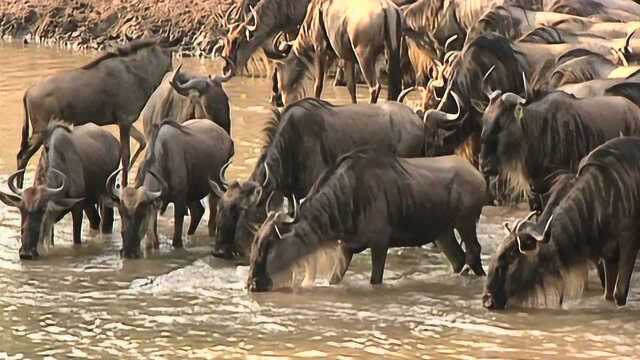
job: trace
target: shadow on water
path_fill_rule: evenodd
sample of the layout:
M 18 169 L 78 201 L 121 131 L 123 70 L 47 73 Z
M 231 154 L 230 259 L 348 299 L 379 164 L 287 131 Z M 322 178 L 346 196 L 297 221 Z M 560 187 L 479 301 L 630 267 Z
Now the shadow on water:
M 112 357 L 135 356 L 147 358 L 244 356 L 248 355 L 312 357 L 331 356 L 421 358 L 601 358 L 636 357 L 640 350 L 640 281 L 634 276 L 628 307 L 618 309 L 602 300 L 595 276 L 591 276 L 590 292 L 556 310 L 513 310 L 491 313 L 481 308 L 482 279 L 453 275 L 441 256 L 431 248 L 393 250 L 388 259 L 384 286 L 372 289 L 368 283 L 370 270 L 368 254 L 356 256 L 343 284 L 331 287 L 321 278 L 314 288 L 264 294 L 248 294 L 245 290 L 248 267 L 208 257 L 210 245 L 204 224 L 186 243 L 186 250 L 175 250 L 170 247 L 171 216 L 160 219 L 161 248 L 140 260 L 124 261 L 118 255 L 120 244 L 118 224 L 113 235 L 91 234 L 85 222 L 82 246 L 72 246 L 69 219 L 56 226 L 56 245 L 39 261 L 20 262 L 18 258 L 20 217 L 15 210 L 1 206 L 0 215 L 0 356 L 23 354 L 27 357 L 64 356 Z M 21 96 L 27 87 L 46 75 L 85 63 L 91 56 L 60 50 L 0 43 L 0 107 L 2 114 L 0 133 L 4 145 L 0 153 L 0 185 L 4 190 L 7 173 L 13 172 L 23 114 Z M 270 85 L 266 79 L 234 79 L 224 86 L 232 101 L 233 134 L 237 153 L 228 178 L 246 178 L 260 152 L 262 127 L 271 114 L 267 101 Z M 503 236 L 501 223 L 524 213 L 508 209 L 487 209 L 478 225 L 485 266 Z M 220 64 L 185 58 L 185 67 L 193 71 L 215 73 Z M 326 89 L 329 101 L 348 102 L 346 89 Z M 28 180 L 35 166 L 37 155 L 30 163 Z

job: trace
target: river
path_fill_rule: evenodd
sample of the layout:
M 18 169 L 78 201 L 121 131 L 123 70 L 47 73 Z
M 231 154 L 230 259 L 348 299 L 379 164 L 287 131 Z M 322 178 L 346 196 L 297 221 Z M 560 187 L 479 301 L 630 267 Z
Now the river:
M 431 248 L 392 250 L 388 258 L 383 287 L 369 287 L 370 260 L 366 254 L 356 256 L 342 285 L 330 286 L 321 278 L 313 288 L 265 294 L 248 294 L 244 288 L 248 268 L 243 264 L 211 258 L 206 226 L 201 225 L 195 235 L 186 239 L 185 250 L 173 250 L 170 245 L 172 218 L 165 217 L 160 220 L 161 248 L 139 260 L 124 260 L 119 257 L 120 239 L 117 221 L 114 235 L 91 234 L 85 219 L 82 246 L 72 245 L 70 215 L 56 229 L 56 245 L 37 261 L 21 262 L 18 258 L 20 216 L 16 210 L 2 205 L 0 209 L 0 358 L 138 358 L 142 359 L 248 357 L 412 358 L 434 359 L 509 358 L 636 358 L 640 356 L 640 272 L 636 269 L 627 307 L 619 308 L 603 300 L 595 276 L 590 276 L 590 289 L 582 298 L 565 303 L 561 309 L 518 309 L 491 313 L 481 307 L 482 278 L 453 275 L 442 256 Z M 0 187 L 6 191 L 6 176 L 14 171 L 23 113 L 21 98 L 26 88 L 48 74 L 87 63 L 92 54 L 78 54 L 71 51 L 0 42 L 0 175 Z M 271 113 L 267 101 L 270 85 L 266 79 L 235 78 L 224 86 L 230 98 L 236 155 L 227 177 L 246 179 L 259 154 L 262 139 L 261 130 Z M 478 226 L 485 267 L 503 236 L 502 223 L 523 215 L 523 211 L 501 208 L 486 208 Z M 204 60 L 184 59 L 185 68 L 197 72 L 216 73 L 220 64 Z M 349 101 L 346 89 L 326 88 L 326 100 L 342 103 Z M 30 163 L 27 184 L 38 158 L 37 154 Z M 366 89 L 358 91 L 364 100 Z

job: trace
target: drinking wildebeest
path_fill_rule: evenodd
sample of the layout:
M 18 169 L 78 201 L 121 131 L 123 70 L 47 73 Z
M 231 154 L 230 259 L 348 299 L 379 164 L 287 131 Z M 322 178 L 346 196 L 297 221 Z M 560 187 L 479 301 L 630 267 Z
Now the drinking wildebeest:
M 611 140 L 593 150 L 581 163 L 570 190 L 550 213 L 545 221 L 520 221 L 515 230 L 515 236 L 501 245 L 491 264 L 483 301 L 484 305 L 491 309 L 501 309 L 514 302 L 530 301 L 535 305 L 547 305 L 551 302 L 560 303 L 567 297 L 581 293 L 587 272 L 586 267 L 589 262 L 601 259 L 604 265 L 605 295 L 606 300 L 615 300 L 617 305 L 626 305 L 629 283 L 640 244 L 637 219 L 640 214 L 638 207 L 640 200 L 640 137 L 623 137 Z
M 33 259 L 39 256 L 38 246 L 53 238 L 53 225 L 71 211 L 73 219 L 73 244 L 81 244 L 81 229 L 84 209 L 89 217 L 92 228 L 96 229 L 100 224 L 100 216 L 96 213 L 95 206 L 100 206 L 102 211 L 101 232 L 111 233 L 113 223 L 113 209 L 106 205 L 107 195 L 105 185 L 107 177 L 117 168 L 120 157 L 119 149 L 120 145 L 114 136 L 94 124 L 87 124 L 73 128 L 61 122 L 50 122 L 41 134 L 43 140 L 44 148 L 36 171 L 33 185 L 21 191 L 15 186 L 14 181 L 23 170 L 14 173 L 9 179 L 9 187 L 15 194 L 0 193 L 0 200 L 10 206 L 17 207 L 21 214 L 21 237 L 22 243 L 19 253 L 21 259 Z
M 280 59 L 281 55 L 274 47 L 273 39 L 280 32 L 295 36 L 305 17 L 310 0 L 262 0 L 254 7 L 249 7 L 248 18 L 239 24 L 226 24 L 229 29 L 228 34 L 224 40 L 224 48 L 222 52 L 222 57 L 230 61 L 224 69 L 225 73 L 231 76 L 235 75 L 235 70 L 240 70 L 244 68 L 251 57 L 260 47 L 269 59 Z M 274 67 L 272 78 L 273 91 L 271 101 L 274 106 L 282 106 L 282 100 L 279 93 L 277 78 L 277 67 Z
M 580 99 L 560 91 L 550 93 L 539 100 L 527 104 L 525 99 L 515 94 L 496 91 L 490 97 L 490 103 L 483 116 L 482 147 L 480 159 L 482 173 L 492 176 L 501 173 L 509 178 L 514 190 L 528 194 L 532 191 L 540 195 L 548 192 L 547 176 L 558 170 L 576 171 L 580 160 L 596 147 L 608 140 L 621 135 L 640 135 L 640 110 L 634 103 L 623 97 L 605 96 Z
M 219 173 L 224 164 L 232 157 L 234 149 L 233 142 L 224 129 L 207 119 L 193 119 L 180 124 L 168 120 L 154 126 L 153 133 L 144 163 L 140 167 L 135 186 L 127 186 L 119 192 L 114 187 L 116 178 L 121 169 L 113 173 L 107 181 L 107 188 L 113 200 L 117 202 L 122 224 L 123 247 L 120 254 L 126 258 L 140 257 L 140 243 L 146 232 L 146 248 L 158 248 L 157 223 L 158 210 L 164 211 L 170 202 L 174 204 L 174 225 L 173 246 L 180 249 L 183 245 L 182 237 L 183 223 L 188 207 L 191 218 L 188 234 L 194 233 L 204 213 L 200 200 L 209 195 L 209 206 L 211 214 L 208 233 L 213 234 L 213 230 L 217 199 L 210 189 L 209 180 L 219 181 Z
M 422 120 L 407 106 L 393 102 L 382 104 L 364 104 L 337 106 L 315 98 L 308 98 L 290 105 L 281 113 L 276 111 L 271 122 L 265 129 L 266 143 L 249 179 L 245 182 L 232 181 L 219 203 L 216 224 L 216 248 L 214 255 L 222 257 L 232 257 L 234 252 L 243 255 L 248 255 L 255 227 L 264 221 L 266 199 L 275 191 L 274 204 L 278 203 L 283 195 L 288 196 L 304 197 L 319 175 L 342 155 L 361 146 L 391 147 L 399 156 L 408 157 L 422 156 L 425 147 Z
M 293 218 L 283 213 L 272 213 L 258 231 L 252 247 L 248 286 L 251 291 L 267 291 L 271 289 L 273 276 L 290 267 L 298 260 L 314 252 L 323 245 L 341 240 L 347 267 L 353 254 L 371 248 L 371 284 L 378 284 L 382 282 L 387 250 L 392 247 L 420 246 L 436 241 L 451 263 L 455 272 L 462 270 L 464 264 L 478 275 L 484 275 L 480 260 L 480 247 L 476 234 L 476 225 L 487 198 L 485 181 L 480 173 L 468 162 L 456 156 L 432 158 L 398 158 L 391 153 L 367 149 L 353 151 L 343 156 L 318 179 Z M 454 234 L 454 229 L 458 230 L 466 248 L 466 261 Z M 345 268 L 338 277 L 343 278 Z
M 401 15 L 398 8 L 388 0 L 371 1 L 367 0 L 313 0 L 310 5 L 300 31 L 295 41 L 281 50 L 286 57 L 277 64 L 279 88 L 282 93 L 285 105 L 299 99 L 305 75 L 312 65 L 315 69 L 315 80 L 314 93 L 317 98 L 321 97 L 324 84 L 325 73 L 336 57 L 344 60 L 349 92 L 353 103 L 357 102 L 354 76 L 355 65 L 359 64 L 370 92 L 370 103 L 376 103 L 381 90 L 375 65 L 378 57 L 386 51 L 389 79 L 388 99 L 393 100 L 397 99 L 401 89 L 400 59 L 401 31 Z
M 214 77 L 199 76 L 188 73 L 180 72 L 181 64 L 175 71 L 166 73 L 161 83 L 153 93 L 140 114 L 144 127 L 145 139 L 150 140 L 153 127 L 166 119 L 172 119 L 179 123 L 194 119 L 209 119 L 217 124 L 230 134 L 231 122 L 230 118 L 229 99 L 221 84 L 231 79 L 227 76 L 222 77 L 218 76 Z
M 112 51 L 107 52 L 80 68 L 59 73 L 46 78 L 28 89 L 23 98 L 25 117 L 22 130 L 22 139 L 17 159 L 18 170 L 24 169 L 29 160 L 42 144 L 43 140 L 42 132 L 50 121 L 58 119 L 71 124 L 80 125 L 90 122 L 100 125 L 118 124 L 120 133 L 122 165 L 128 171 L 130 154 L 130 135 L 144 147 L 145 142 L 142 134 L 132 126 L 149 98 L 171 67 L 172 54 L 170 49 L 176 42 L 164 44 L 156 40 L 135 40 Z M 21 174 L 17 181 L 18 187 L 22 187 L 23 180 Z M 32 133 L 29 138 L 29 123 L 31 123 Z M 124 171 L 123 182 L 127 177 L 127 171 Z

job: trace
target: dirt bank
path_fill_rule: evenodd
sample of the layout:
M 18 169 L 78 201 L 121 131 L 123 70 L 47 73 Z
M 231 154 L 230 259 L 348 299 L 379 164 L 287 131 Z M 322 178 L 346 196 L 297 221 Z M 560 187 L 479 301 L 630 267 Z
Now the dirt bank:
M 118 42 L 122 42 L 126 37 L 139 38 L 148 33 L 183 37 L 181 49 L 184 54 L 194 56 L 208 56 L 215 45 L 218 37 L 222 32 L 219 26 L 219 19 L 234 0 L 51 0 L 1 0 L 0 5 L 0 36 L 5 39 L 23 39 L 27 41 L 69 47 L 79 50 L 102 50 Z

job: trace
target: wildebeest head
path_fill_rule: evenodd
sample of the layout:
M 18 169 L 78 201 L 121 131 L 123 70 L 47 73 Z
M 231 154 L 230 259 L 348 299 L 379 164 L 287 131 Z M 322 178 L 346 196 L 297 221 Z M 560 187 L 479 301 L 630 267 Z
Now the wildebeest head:
M 293 258 L 292 254 L 296 249 L 288 238 L 296 235 L 292 232 L 288 232 L 288 227 L 295 221 L 296 213 L 296 207 L 294 204 L 294 214 L 292 216 L 283 211 L 273 212 L 269 212 L 266 219 L 256 234 L 251 247 L 249 276 L 247 284 L 247 288 L 253 292 L 261 292 L 273 290 L 273 277 L 285 270 L 280 262 L 277 262 L 273 259 Z M 291 243 L 291 247 L 286 245 Z
M 490 96 L 490 102 L 483 115 L 483 128 L 481 137 L 482 147 L 480 154 L 480 167 L 482 172 L 486 175 L 493 176 L 498 174 L 501 167 L 512 166 L 520 156 L 520 151 L 522 147 L 523 137 L 522 123 L 524 120 L 526 99 L 512 93 L 503 94 L 499 91 L 495 91 Z
M 443 98 L 437 109 L 431 109 L 426 111 L 423 115 L 425 139 L 425 156 L 440 156 L 452 153 L 454 149 L 447 149 L 444 144 L 445 138 L 457 130 L 462 122 L 459 96 L 449 88 L 445 93 L 446 98 L 450 93 L 457 106 L 457 112 L 453 114 L 446 113 L 441 110 L 444 100 Z
M 206 118 L 211 120 L 222 127 L 228 133 L 230 133 L 230 117 L 229 100 L 227 95 L 222 86 L 222 83 L 228 81 L 230 77 L 228 75 L 212 77 L 194 77 L 183 83 L 179 82 L 181 64 L 176 70 L 170 84 L 177 93 L 188 98 L 190 103 L 185 109 L 178 122 L 193 119 L 201 119 Z
M 17 176 L 23 173 L 23 170 L 15 173 L 10 176 L 8 180 L 9 187 L 14 194 L 0 192 L 0 201 L 8 205 L 19 209 L 21 216 L 21 246 L 19 252 L 20 259 L 29 260 L 39 257 L 38 245 L 43 243 L 51 237 L 53 225 L 57 220 L 61 213 L 67 210 L 83 199 L 69 198 L 65 198 L 64 194 L 66 190 L 66 175 L 51 167 L 51 171 L 56 174 L 61 180 L 61 185 L 56 188 L 51 188 L 46 185 L 35 185 L 22 191 L 15 186 L 14 182 Z
M 251 180 L 244 182 L 233 181 L 230 184 L 226 182 L 224 175 L 225 166 L 220 171 L 220 179 L 225 189 L 221 189 L 216 182 L 210 181 L 211 188 L 215 195 L 219 198 L 215 222 L 216 222 L 216 233 L 214 237 L 214 241 L 215 247 L 212 255 L 223 258 L 232 258 L 235 253 L 241 256 L 245 256 L 249 246 L 248 242 L 253 238 L 254 219 L 257 215 L 255 212 L 260 210 L 256 208 L 262 197 L 263 193 L 263 187 L 267 183 L 260 184 Z
M 119 169 L 109 176 L 106 184 L 108 192 L 113 201 L 117 203 L 118 208 L 122 223 L 121 228 L 121 233 L 123 241 L 123 246 L 121 250 L 121 256 L 128 258 L 138 258 L 141 256 L 140 249 L 140 243 L 144 236 L 152 216 L 156 216 L 157 212 L 161 205 L 159 203 L 162 199 L 163 190 L 167 188 L 166 183 L 156 174 L 152 171 L 146 170 L 160 184 L 161 190 L 157 191 L 152 191 L 143 184 L 139 186 L 135 187 L 127 185 L 125 188 L 120 190 L 116 189 L 116 180 L 117 176 L 123 169 Z

